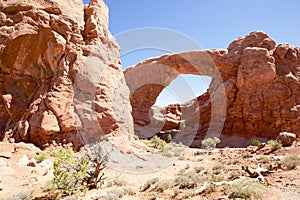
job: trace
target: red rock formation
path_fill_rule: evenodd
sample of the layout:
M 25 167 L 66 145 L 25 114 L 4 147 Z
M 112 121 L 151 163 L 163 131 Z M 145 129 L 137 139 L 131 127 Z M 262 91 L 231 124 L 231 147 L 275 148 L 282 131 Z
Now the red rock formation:
M 81 0 L 54 1 L 40 0 L 13 0 L 9 1 L 0 0 L 0 109 L 0 130 L 3 138 L 6 131 L 8 137 L 12 137 L 19 141 L 31 142 L 41 147 L 45 147 L 54 141 L 58 143 L 66 143 L 71 142 L 78 146 L 85 142 L 96 141 L 100 139 L 106 134 L 132 134 L 132 128 L 131 107 L 128 100 L 129 92 L 124 79 L 119 57 L 119 47 L 108 31 L 108 9 L 102 0 L 91 0 L 89 5 L 84 6 Z
M 227 50 L 208 50 L 166 55 L 144 61 L 125 71 L 126 82 L 131 92 L 130 98 L 132 106 L 136 132 L 140 134 L 145 131 L 155 130 L 152 135 L 161 130 L 179 129 L 177 124 L 170 128 L 170 123 L 164 124 L 164 120 L 186 120 L 187 128 L 194 127 L 181 132 L 186 136 L 194 131 L 194 141 L 188 141 L 199 147 L 201 139 L 205 137 L 220 136 L 222 141 L 221 145 L 238 146 L 248 145 L 252 138 L 263 138 L 267 139 L 274 138 L 281 132 L 285 131 L 292 132 L 299 136 L 300 130 L 300 49 L 286 44 L 277 45 L 267 34 L 260 32 L 253 32 L 245 37 L 239 38 L 231 43 Z M 159 121 L 151 108 L 160 92 L 180 74 L 208 75 L 213 78 L 207 93 L 194 100 L 182 105 L 171 105 L 155 113 L 162 113 Z

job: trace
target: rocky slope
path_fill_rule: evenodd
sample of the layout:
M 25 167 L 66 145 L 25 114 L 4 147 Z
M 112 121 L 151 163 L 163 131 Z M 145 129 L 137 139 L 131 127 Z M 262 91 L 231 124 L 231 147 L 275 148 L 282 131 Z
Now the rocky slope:
M 185 143 L 190 143 L 194 146 L 199 146 L 202 139 L 206 137 L 221 136 L 222 145 L 237 146 L 244 146 L 249 144 L 251 138 L 258 138 L 267 139 L 274 138 L 282 131 L 293 132 L 299 136 L 300 130 L 300 49 L 286 44 L 276 45 L 275 41 L 263 32 L 253 32 L 246 36 L 238 38 L 230 44 L 226 50 L 207 50 L 166 55 L 144 61 L 125 71 L 126 81 L 131 92 L 130 99 L 132 106 L 136 132 L 143 136 L 144 132 L 151 135 L 163 130 L 179 129 L 180 121 L 185 120 L 186 124 L 185 137 L 193 136 Z M 181 105 L 170 105 L 163 109 L 152 108 L 160 92 L 180 74 L 204 75 L 212 77 L 212 81 L 207 92 L 196 99 Z M 181 93 L 186 91 L 175 91 Z
M 13 0 L 9 1 L 0 0 L 0 119 L 0 131 L 2 139 L 13 138 L 17 141 L 30 142 L 44 148 L 53 143 L 72 143 L 76 146 L 103 138 L 106 134 L 133 134 L 131 113 L 131 108 L 128 98 L 129 92 L 125 83 L 119 56 L 119 46 L 108 31 L 108 9 L 102 0 L 91 0 L 89 5 L 84 6 L 81 0 L 54 1 L 42 0 Z

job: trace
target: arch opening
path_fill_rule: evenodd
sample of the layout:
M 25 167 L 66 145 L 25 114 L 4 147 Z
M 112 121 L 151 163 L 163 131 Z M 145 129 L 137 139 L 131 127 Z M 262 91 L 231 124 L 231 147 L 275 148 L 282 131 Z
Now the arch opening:
M 212 78 L 208 76 L 203 76 L 187 74 L 181 74 L 166 87 L 162 91 L 157 98 L 155 103 L 154 106 L 165 107 L 171 104 L 183 104 L 194 99 L 195 99 L 205 93 L 208 89 L 211 82 Z

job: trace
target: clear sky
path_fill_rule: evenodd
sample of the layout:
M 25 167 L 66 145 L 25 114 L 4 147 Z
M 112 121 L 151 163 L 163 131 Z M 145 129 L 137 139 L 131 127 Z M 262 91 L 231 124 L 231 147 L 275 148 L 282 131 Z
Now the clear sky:
M 132 29 L 148 27 L 158 27 L 165 28 L 177 31 L 195 40 L 203 49 L 218 48 L 227 48 L 228 44 L 239 36 L 243 36 L 254 30 L 261 30 L 267 33 L 278 43 L 288 43 L 294 46 L 300 46 L 300 23 L 299 18 L 300 4 L 299 0 L 236 0 L 144 0 L 104 0 L 110 9 L 109 18 L 109 28 L 112 34 L 115 35 Z M 129 53 L 121 57 L 123 68 L 133 65 L 146 58 L 161 55 L 167 51 L 148 50 Z M 191 81 L 191 85 L 197 94 L 202 92 L 207 88 L 207 84 L 208 79 L 200 79 L 196 77 L 188 76 L 184 76 L 187 82 Z M 162 100 L 161 105 L 166 104 L 166 100 Z M 88 0 L 83 0 L 86 4 Z M 171 94 L 171 91 L 165 98 Z

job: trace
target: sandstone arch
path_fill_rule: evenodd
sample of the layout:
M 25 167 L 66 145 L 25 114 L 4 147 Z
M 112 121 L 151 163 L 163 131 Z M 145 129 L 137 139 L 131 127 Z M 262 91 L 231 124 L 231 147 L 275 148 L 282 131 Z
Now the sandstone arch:
M 163 89 L 181 74 L 187 74 L 209 76 L 213 78 L 210 88 L 210 92 L 205 95 L 205 99 L 213 105 L 211 110 L 213 114 L 209 113 L 207 116 L 206 120 L 211 121 L 212 126 L 206 127 L 206 131 L 208 131 L 212 134 L 218 135 L 222 130 L 224 122 L 226 110 L 226 95 L 222 77 L 208 51 L 194 51 L 184 53 L 167 55 L 157 58 L 150 59 L 143 62 L 132 68 L 128 68 L 125 72 L 125 78 L 128 86 L 131 92 L 130 98 L 132 107 L 132 113 L 135 124 L 135 131 L 148 137 L 161 130 L 164 130 L 170 128 L 168 124 L 173 122 L 167 120 L 165 124 L 153 116 L 156 111 L 150 108 L 155 104 L 157 98 Z M 200 108 L 204 106 L 205 102 L 192 101 L 186 103 L 185 106 L 177 106 L 180 110 L 181 116 L 175 120 L 183 119 L 187 121 L 189 127 L 192 127 L 197 133 L 200 117 Z M 175 128 L 178 128 L 180 122 L 175 122 Z M 221 54 L 226 51 L 221 50 L 219 51 L 215 51 Z
M 223 127 L 220 132 L 223 145 L 236 146 L 244 146 L 249 144 L 252 138 L 272 139 L 276 137 L 280 132 L 285 131 L 293 132 L 300 136 L 300 67 L 300 49 L 284 44 L 278 45 L 266 34 L 262 32 L 253 32 L 248 35 L 237 39 L 230 44 L 226 50 L 206 50 L 166 55 L 144 61 L 125 71 L 125 78 L 130 91 L 130 97 L 135 125 L 135 130 L 140 132 L 139 127 L 147 127 L 153 119 L 150 110 L 160 92 L 173 80 L 180 74 L 207 75 L 213 77 L 209 92 L 184 105 L 170 105 L 163 110 L 172 114 L 174 120 L 182 119 L 180 109 L 189 108 L 200 113 L 196 139 L 203 139 L 211 128 L 209 125 Z M 224 86 L 226 99 L 225 106 L 225 118 L 224 127 L 220 124 L 211 122 L 211 116 L 223 114 L 216 109 L 214 112 L 211 108 L 221 106 L 220 102 L 224 103 L 220 86 Z M 211 106 L 213 102 L 217 102 L 215 106 Z M 200 143 L 194 142 L 195 147 Z M 211 134 L 218 134 L 213 130 Z M 198 106 L 194 107 L 197 101 Z M 216 78 L 217 73 L 220 77 Z M 171 127 L 163 127 L 166 129 Z

